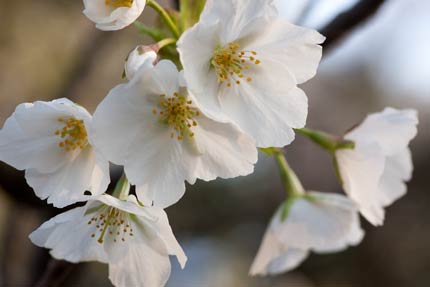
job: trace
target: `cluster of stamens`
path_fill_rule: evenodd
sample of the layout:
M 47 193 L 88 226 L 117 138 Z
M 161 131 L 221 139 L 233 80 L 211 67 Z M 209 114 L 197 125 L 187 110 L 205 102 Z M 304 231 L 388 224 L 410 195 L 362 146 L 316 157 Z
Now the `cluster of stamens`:
M 106 7 L 107 6 L 114 7 L 114 8 L 125 7 L 131 7 L 133 3 L 133 0 L 105 0 Z
M 64 148 L 66 152 L 78 149 L 84 149 L 88 145 L 88 141 L 86 128 L 83 120 L 79 120 L 73 117 L 67 118 L 59 118 L 57 122 L 64 124 L 64 127 L 55 131 L 55 135 L 59 136 L 62 139 L 59 144 L 58 144 L 60 148 Z
M 251 77 L 245 77 L 243 72 L 250 69 L 252 65 L 258 65 L 262 62 L 256 58 L 257 52 L 253 51 L 240 50 L 240 45 L 234 42 L 232 42 L 227 45 L 223 47 L 217 48 L 213 53 L 213 57 L 211 60 L 211 64 L 215 69 L 218 76 L 218 83 L 226 83 L 227 87 L 231 87 L 232 83 L 233 82 L 239 85 L 243 79 L 249 82 L 253 81 Z
M 173 97 L 166 97 L 166 95 L 160 95 L 161 99 L 159 103 L 160 110 L 153 109 L 153 114 L 159 116 L 160 121 L 171 126 L 173 130 L 170 135 L 171 139 L 177 138 L 177 140 L 182 140 L 186 136 L 190 137 L 190 138 L 194 137 L 194 133 L 191 130 L 191 128 L 197 126 L 197 122 L 194 119 L 200 115 L 200 113 L 196 108 L 192 106 L 192 101 L 183 96 L 179 95 L 178 93 L 174 93 Z
M 90 235 L 94 239 L 98 230 L 99 234 L 97 241 L 102 244 L 106 235 L 112 236 L 115 243 L 119 241 L 124 242 L 126 241 L 127 236 L 133 237 L 133 230 L 128 219 L 128 214 L 113 207 L 109 207 L 105 206 L 101 212 L 94 216 L 88 221 L 88 225 L 95 224 L 96 232 Z

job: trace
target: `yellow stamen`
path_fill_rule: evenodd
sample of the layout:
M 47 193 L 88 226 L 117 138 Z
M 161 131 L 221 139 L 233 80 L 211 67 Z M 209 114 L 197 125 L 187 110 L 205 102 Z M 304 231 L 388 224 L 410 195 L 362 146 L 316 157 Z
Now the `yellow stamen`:
M 58 145 L 60 148 L 64 148 L 66 152 L 73 150 L 80 149 L 84 149 L 88 145 L 88 141 L 86 128 L 83 120 L 79 120 L 73 117 L 67 118 L 60 118 L 57 120 L 65 126 L 61 129 L 56 130 L 54 134 L 62 139 Z
M 159 104 L 160 110 L 154 109 L 153 112 L 154 114 L 158 114 L 160 121 L 170 126 L 173 129 L 170 133 L 170 138 L 175 139 L 175 138 L 179 141 L 183 140 L 187 136 L 191 138 L 194 137 L 194 133 L 190 130 L 197 125 L 197 121 L 196 123 L 195 118 L 199 116 L 200 112 L 193 106 L 193 102 L 189 100 L 184 96 L 174 93 L 173 97 L 166 97 L 166 95 L 160 95 L 160 100 Z
M 243 71 L 250 69 L 250 64 L 258 65 L 262 62 L 254 56 L 258 55 L 256 51 L 252 51 L 240 50 L 240 46 L 237 42 L 232 42 L 227 45 L 223 47 L 217 48 L 213 53 L 213 57 L 211 60 L 211 64 L 214 68 L 218 76 L 218 83 L 224 83 L 225 81 L 227 87 L 231 87 L 233 82 L 238 85 L 242 84 L 239 78 L 245 78 Z M 246 76 L 247 82 L 251 82 L 252 78 Z
M 109 236 L 113 237 L 113 241 L 117 243 L 117 237 L 121 235 L 121 241 L 124 242 L 127 236 L 133 236 L 133 230 L 130 226 L 130 223 L 128 221 L 129 217 L 127 213 L 119 210 L 113 207 L 104 206 L 101 211 L 101 212 L 94 216 L 88 221 L 88 225 L 95 224 L 96 232 L 89 235 L 93 238 L 97 237 L 96 236 L 97 231 L 100 233 L 97 240 L 101 245 L 104 241 L 105 236 Z

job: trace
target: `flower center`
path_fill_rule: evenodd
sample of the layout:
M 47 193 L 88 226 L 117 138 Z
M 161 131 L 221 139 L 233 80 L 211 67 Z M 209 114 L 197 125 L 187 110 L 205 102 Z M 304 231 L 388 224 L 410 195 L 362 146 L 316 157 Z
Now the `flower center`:
M 108 6 L 116 8 L 122 7 L 126 7 L 130 8 L 132 6 L 133 2 L 133 0 L 105 0 L 106 7 L 107 6 Z
M 73 117 L 67 118 L 59 118 L 57 121 L 65 125 L 63 128 L 55 131 L 55 135 L 59 136 L 61 139 L 60 143 L 58 144 L 60 148 L 64 148 L 66 152 L 78 149 L 76 148 L 84 149 L 88 144 L 87 131 L 86 133 L 85 125 L 83 120 L 79 120 Z
M 217 48 L 213 53 L 213 57 L 211 60 L 211 64 L 215 69 L 218 76 L 218 83 L 226 83 L 227 87 L 231 87 L 232 83 L 233 82 L 239 85 L 244 78 L 248 83 L 252 81 L 252 77 L 245 77 L 243 72 L 250 69 L 251 65 L 258 65 L 262 62 L 256 58 L 257 52 L 253 51 L 240 50 L 240 45 L 235 42 L 232 42 L 225 46 Z
M 193 119 L 201 114 L 198 109 L 192 106 L 192 101 L 183 96 L 179 95 L 178 93 L 174 93 L 173 97 L 167 98 L 166 99 L 166 95 L 160 95 L 161 99 L 159 103 L 159 110 L 153 109 L 153 115 L 159 115 L 159 119 L 164 123 L 174 128 L 170 135 L 172 139 L 176 137 L 178 140 L 182 140 L 186 136 L 190 137 L 190 138 L 194 137 L 194 133 L 191 131 L 192 127 L 197 126 L 197 122 Z
M 88 221 L 88 225 L 95 224 L 96 229 L 96 233 L 90 234 L 92 238 L 95 238 L 98 231 L 100 234 L 97 240 L 100 244 L 104 242 L 104 237 L 108 234 L 113 237 L 113 242 L 118 242 L 118 238 L 125 243 L 127 236 L 133 237 L 133 230 L 130 225 L 128 213 L 119 210 L 113 207 L 104 206 L 101 211 L 101 212 L 94 216 Z

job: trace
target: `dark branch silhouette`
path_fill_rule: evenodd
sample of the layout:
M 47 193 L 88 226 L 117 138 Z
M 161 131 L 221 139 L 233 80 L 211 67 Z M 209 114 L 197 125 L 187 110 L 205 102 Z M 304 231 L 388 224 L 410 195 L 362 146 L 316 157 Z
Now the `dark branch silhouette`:
M 327 38 L 323 46 L 326 51 L 330 49 L 353 30 L 362 24 L 378 11 L 378 10 L 382 5 L 385 1 L 383 0 L 362 0 L 348 10 L 340 14 L 336 17 L 328 24 L 319 31 Z

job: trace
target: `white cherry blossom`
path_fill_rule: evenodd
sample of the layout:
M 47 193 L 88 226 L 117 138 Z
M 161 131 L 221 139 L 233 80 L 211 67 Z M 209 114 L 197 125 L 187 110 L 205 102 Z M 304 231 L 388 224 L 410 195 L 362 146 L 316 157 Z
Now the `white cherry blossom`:
M 259 250 L 250 270 L 250 275 L 274 275 L 294 269 L 306 259 L 311 251 L 321 253 L 337 252 L 360 243 L 364 235 L 360 225 L 358 212 L 354 203 L 343 195 L 315 192 L 308 192 L 306 196 L 294 199 L 286 218 L 282 221 L 283 206 L 281 206 L 275 214 L 265 234 Z
M 198 23 L 182 35 L 178 43 L 181 62 L 184 68 L 184 75 L 190 89 L 209 116 L 216 119 L 228 118 L 240 126 L 244 131 L 255 139 L 259 147 L 281 147 L 292 142 L 294 138 L 293 128 L 302 128 L 306 123 L 308 105 L 306 95 L 297 85 L 305 82 L 315 75 L 322 53 L 321 44 L 325 38 L 316 31 L 296 26 L 279 18 L 272 0 L 208 0 Z
M 374 225 L 382 225 L 384 218 L 384 208 L 403 196 L 407 190 L 405 182 L 411 179 L 413 167 L 410 150 L 408 146 L 410 141 L 416 136 L 418 120 L 416 110 L 398 110 L 391 108 L 386 108 L 382 112 L 368 115 L 362 123 L 346 134 L 344 138 L 355 143 L 355 149 L 341 149 L 336 152 L 336 157 L 345 192 L 359 205 L 360 211 L 365 218 Z
M 89 19 L 95 23 L 98 29 L 109 31 L 121 29 L 133 23 L 141 14 L 144 8 L 145 8 L 146 0 L 84 0 L 83 2 L 85 8 L 83 12 Z
M 175 255 L 183 268 L 187 259 L 182 249 L 177 241 L 170 227 L 166 213 L 161 209 L 154 207 L 141 207 L 134 196 L 130 196 L 126 202 L 106 194 L 95 197 L 91 197 L 85 206 L 72 209 L 53 218 L 43 224 L 29 236 L 32 242 L 38 246 L 51 249 L 50 253 L 55 258 L 69 261 L 75 263 L 89 261 L 98 261 L 109 264 L 109 278 L 116 287 L 128 287 L 133 286 L 156 287 L 164 286 L 170 275 L 170 264 L 169 255 Z
M 143 66 L 129 83 L 120 85 L 113 89 L 97 108 L 94 116 L 95 138 L 97 145 L 107 158 L 116 164 L 124 165 L 125 172 L 131 183 L 135 185 L 139 200 L 148 205 L 153 204 L 162 207 L 166 207 L 178 201 L 185 192 L 185 181 L 194 184 L 197 178 L 208 181 L 218 177 L 227 178 L 250 174 L 257 159 L 257 151 L 254 141 L 232 124 L 213 121 L 200 111 L 193 98 L 181 85 L 180 75 L 176 67 L 171 61 L 162 60 L 154 67 Z
M 38 101 L 34 103 L 23 103 L 18 106 L 12 116 L 8 118 L 0 132 L 0 160 L 20 170 L 25 170 L 25 176 L 28 183 L 34 190 L 37 196 L 42 199 L 46 199 L 56 207 L 62 207 L 79 201 L 86 190 L 90 191 L 94 195 L 103 193 L 109 183 L 109 163 L 93 148 L 91 136 L 91 127 L 92 117 L 85 109 L 66 99 L 60 99 L 49 102 Z

